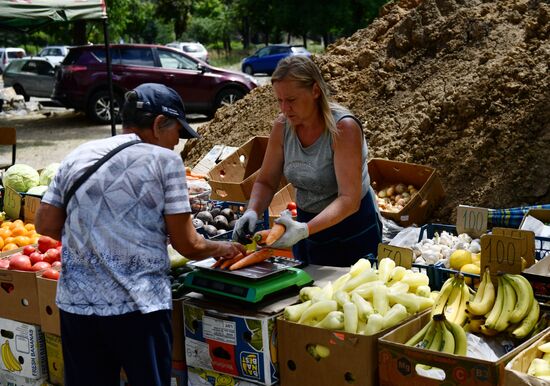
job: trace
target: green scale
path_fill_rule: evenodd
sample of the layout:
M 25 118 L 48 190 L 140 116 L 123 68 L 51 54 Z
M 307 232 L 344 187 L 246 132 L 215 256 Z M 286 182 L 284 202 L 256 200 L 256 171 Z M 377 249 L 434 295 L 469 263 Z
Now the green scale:
M 195 269 L 187 274 L 184 284 L 187 288 L 197 292 L 235 299 L 251 303 L 258 303 L 265 298 L 282 292 L 295 290 L 313 283 L 313 280 L 309 274 L 296 267 L 302 263 L 293 259 L 275 256 L 261 263 L 235 271 L 223 270 L 211 267 L 216 260 L 212 258 L 190 263 Z

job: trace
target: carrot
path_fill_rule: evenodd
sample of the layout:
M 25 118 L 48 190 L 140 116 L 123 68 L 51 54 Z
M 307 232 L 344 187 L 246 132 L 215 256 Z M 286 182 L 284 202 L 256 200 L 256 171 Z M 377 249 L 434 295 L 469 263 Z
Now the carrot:
M 220 269 L 224 270 L 233 264 L 242 259 L 246 256 L 241 253 L 230 259 L 226 259 L 220 267 Z
M 223 259 L 221 258 L 217 260 L 216 261 L 210 268 L 216 268 L 223 264 L 223 263 L 228 260 L 227 259 Z
M 274 250 L 269 248 L 264 248 L 253 253 L 247 256 L 233 264 L 229 268 L 231 271 L 243 268 L 263 261 L 270 257 L 274 256 Z
M 279 239 L 281 238 L 284 233 L 286 229 L 284 225 L 280 224 L 274 224 L 269 233 L 269 234 L 266 239 L 266 243 L 269 247 L 271 245 Z
M 254 238 L 255 240 L 256 238 L 257 244 L 258 244 L 262 245 L 266 243 L 267 238 L 270 232 L 270 230 L 268 229 L 266 230 L 262 230 L 255 233 Z

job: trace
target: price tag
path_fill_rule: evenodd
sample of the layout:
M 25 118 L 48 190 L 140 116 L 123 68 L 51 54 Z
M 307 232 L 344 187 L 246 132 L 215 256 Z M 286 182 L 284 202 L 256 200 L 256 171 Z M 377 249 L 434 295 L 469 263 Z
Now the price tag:
M 526 260 L 526 267 L 529 267 L 535 263 L 535 234 L 531 231 L 508 228 L 493 228 L 492 234 L 497 235 L 501 235 L 510 237 L 514 238 L 518 238 L 522 240 L 521 252 L 521 256 Z
M 499 271 L 506 273 L 517 274 L 521 273 L 521 251 L 523 247 L 523 240 L 519 238 L 493 234 L 489 235 L 483 235 L 480 240 L 481 246 L 481 272 L 488 266 L 490 270 L 491 276 L 495 276 Z
M 379 243 L 378 246 L 378 261 L 384 258 L 389 258 L 393 260 L 397 266 L 401 266 L 410 269 L 412 266 L 413 257 L 413 253 L 412 249 L 400 247 Z
M 25 222 L 35 223 L 34 222 L 35 217 L 39 206 L 40 206 L 41 200 L 40 198 L 27 195 L 24 199 L 24 218 Z
M 8 187 L 5 187 L 4 200 L 4 210 L 7 216 L 12 219 L 19 219 L 22 203 L 22 199 L 21 195 L 14 190 Z
M 457 209 L 457 220 L 456 224 L 458 234 L 465 233 L 474 238 L 478 238 L 487 231 L 488 213 L 488 208 L 482 208 L 469 206 L 459 205 Z

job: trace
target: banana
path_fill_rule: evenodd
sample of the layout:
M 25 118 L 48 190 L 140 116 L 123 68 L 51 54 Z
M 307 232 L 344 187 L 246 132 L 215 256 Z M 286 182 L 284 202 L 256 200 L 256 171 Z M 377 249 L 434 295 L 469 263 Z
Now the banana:
M 490 337 L 497 335 L 500 332 L 493 329 L 486 327 L 486 325 L 482 325 L 480 329 L 482 334 L 483 334 Z
M 441 330 L 442 330 L 442 345 L 440 351 L 444 353 L 450 354 L 454 354 L 455 352 L 455 347 L 456 345 L 454 335 L 447 327 L 446 321 L 444 320 L 439 322 Z
M 477 293 L 473 302 L 468 302 L 467 307 L 468 311 L 474 315 L 478 315 L 479 316 L 487 314 L 492 308 L 495 302 L 495 289 L 493 284 L 490 278 L 490 274 L 488 270 L 486 270 L 483 276 L 482 284 L 480 285 L 480 289 L 478 292 L 482 290 L 482 298 L 478 301 Z
M 529 338 L 534 336 L 541 332 L 543 330 L 547 328 L 550 324 L 550 315 L 548 312 L 544 312 L 535 326 L 529 335 Z
M 463 328 L 459 325 L 450 321 L 444 321 L 445 325 L 447 329 L 451 332 L 454 338 L 455 345 L 453 354 L 465 356 L 467 355 L 467 339 L 466 334 Z
M 504 290 L 504 297 L 502 310 L 493 328 L 500 332 L 504 331 L 508 326 L 510 317 L 518 301 L 516 293 L 509 281 L 505 279 L 504 274 L 501 279 L 500 284 L 503 288 L 498 291 Z
M 409 346 L 415 346 L 421 341 L 422 341 L 427 332 L 432 328 L 433 322 L 432 318 L 424 327 L 408 340 L 405 344 Z
M 449 278 L 443 285 L 437 297 L 436 297 L 434 305 L 431 312 L 431 316 L 443 313 L 445 306 L 454 287 L 454 278 Z
M 490 329 L 494 329 L 494 328 L 503 308 L 504 302 L 504 291 L 501 283 L 502 279 L 499 275 L 498 279 L 497 294 L 494 305 L 492 309 L 486 316 L 486 320 L 485 324 L 486 328 Z
M 423 348 L 424 349 L 429 349 L 430 346 L 435 337 L 437 330 L 435 320 L 434 322 L 432 318 L 429 328 L 424 335 L 419 347 Z
M 539 319 L 540 307 L 538 301 L 535 300 L 529 312 L 525 318 L 521 322 L 518 328 L 516 328 L 512 333 L 513 337 L 520 339 L 526 337 L 533 329 L 537 323 Z
M 510 283 L 514 290 L 516 294 L 518 300 L 510 316 L 509 321 L 512 323 L 517 323 L 521 321 L 528 313 L 531 307 L 534 300 L 534 295 L 532 287 L 530 283 L 523 276 L 519 275 L 512 275 L 508 274 L 504 275 L 504 279 Z
M 443 343 L 442 334 L 443 333 L 441 323 L 437 321 L 434 321 L 434 324 L 433 329 L 435 329 L 435 334 L 431 342 L 429 347 L 425 347 L 429 350 L 436 351 L 440 351 L 442 343 Z
M 485 278 L 486 278 L 485 272 L 482 276 L 482 278 L 481 283 L 480 283 L 476 292 L 473 300 L 472 303 L 477 303 L 481 302 L 484 294 L 487 282 Z
M 471 332 L 476 333 L 481 333 L 481 326 L 484 325 L 485 321 L 485 318 L 481 318 L 479 319 L 471 319 L 468 321 L 468 325 Z
M 470 294 L 467 285 L 465 285 L 463 278 L 459 278 L 456 283 L 452 293 L 447 304 L 445 308 L 444 313 L 446 319 L 462 325 L 466 319 L 467 316 L 465 311 L 466 309 L 466 303 L 469 299 Z
M 463 281 L 462 288 L 462 296 L 461 301 L 459 305 L 459 308 L 457 309 L 455 319 L 450 321 L 459 325 L 460 326 L 464 325 L 467 319 L 466 309 L 466 305 L 470 299 L 470 289 L 468 285 L 466 285 Z
M 18 372 L 22 370 L 22 366 L 12 353 L 10 345 L 9 346 L 9 341 L 6 340 L 4 344 L 2 346 L 2 358 L 8 370 L 12 372 Z

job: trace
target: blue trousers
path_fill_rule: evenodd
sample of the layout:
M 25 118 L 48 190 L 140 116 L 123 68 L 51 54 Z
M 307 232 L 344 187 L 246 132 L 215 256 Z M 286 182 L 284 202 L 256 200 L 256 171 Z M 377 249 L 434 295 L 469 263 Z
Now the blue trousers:
M 358 211 L 338 223 L 299 242 L 293 248 L 294 257 L 308 264 L 343 267 L 349 267 L 359 259 L 371 253 L 376 256 L 378 244 L 382 241 L 382 226 L 370 190 L 362 200 Z M 307 222 L 317 215 L 297 208 L 297 220 L 301 222 Z
M 144 314 L 137 312 L 113 316 L 79 315 L 65 312 L 60 309 L 61 332 L 64 361 L 64 372 L 65 386 L 119 386 L 121 367 L 126 372 L 130 386 L 170 386 L 171 382 L 172 332 L 171 323 L 171 310 L 165 310 Z

